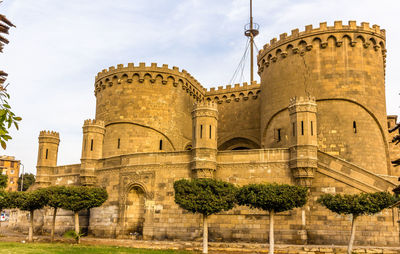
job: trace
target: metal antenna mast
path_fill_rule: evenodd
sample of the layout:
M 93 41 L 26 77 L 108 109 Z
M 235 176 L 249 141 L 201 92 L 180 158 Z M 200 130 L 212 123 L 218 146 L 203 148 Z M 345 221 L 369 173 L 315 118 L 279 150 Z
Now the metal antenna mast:
M 245 36 L 249 37 L 250 39 L 250 81 L 252 82 L 254 79 L 254 48 L 253 50 L 254 42 L 254 37 L 256 37 L 259 33 L 259 26 L 257 23 L 253 23 L 252 10 L 252 0 L 250 0 L 250 23 L 245 26 Z

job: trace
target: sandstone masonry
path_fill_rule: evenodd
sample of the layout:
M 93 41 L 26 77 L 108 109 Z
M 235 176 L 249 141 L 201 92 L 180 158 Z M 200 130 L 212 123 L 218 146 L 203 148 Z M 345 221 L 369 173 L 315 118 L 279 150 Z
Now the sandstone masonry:
M 390 142 L 388 128 L 396 123 L 396 117 L 387 117 L 385 101 L 385 32 L 376 25 L 370 27 L 367 22 L 358 26 L 354 20 L 345 25 L 339 20 L 331 27 L 322 22 L 318 28 L 306 26 L 305 31 L 293 30 L 291 35 L 284 34 L 265 45 L 258 55 L 258 72 L 261 78 L 260 84 L 255 83 L 206 89 L 186 71 L 174 67 L 139 64 L 117 65 L 101 72 L 95 77 L 96 119 L 84 121 L 81 164 L 57 166 L 59 134 L 54 132 L 40 132 L 37 170 L 37 188 L 55 185 L 94 185 L 106 188 L 110 197 L 102 207 L 93 209 L 86 215 L 89 232 L 96 236 L 117 237 L 131 237 L 137 235 L 146 239 L 170 239 L 193 240 L 201 236 L 201 216 L 191 214 L 179 208 L 174 202 L 173 182 L 181 178 L 214 177 L 240 186 L 250 183 L 274 182 L 305 185 L 310 188 L 310 199 L 305 208 L 279 214 L 276 219 L 276 242 L 281 243 L 346 244 L 351 224 L 349 217 L 336 215 L 315 202 L 322 193 L 352 193 L 382 191 L 391 191 L 395 186 L 400 172 L 390 164 L 391 157 L 400 154 Z M 236 207 L 231 211 L 210 216 L 210 239 L 216 241 L 235 241 L 266 242 L 268 237 L 268 213 L 243 207 Z M 355 244 L 394 246 L 399 245 L 399 214 L 396 207 L 374 216 L 360 218 Z M 49 212 L 42 211 L 41 228 L 46 232 L 50 227 Z M 65 225 L 59 229 L 66 231 L 69 214 L 65 212 L 58 223 Z M 11 224 L 18 225 L 17 218 Z

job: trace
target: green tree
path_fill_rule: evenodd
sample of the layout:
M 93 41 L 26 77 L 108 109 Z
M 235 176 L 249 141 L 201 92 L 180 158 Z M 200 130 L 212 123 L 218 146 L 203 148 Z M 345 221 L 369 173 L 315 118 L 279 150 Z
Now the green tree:
M 23 174 L 24 179 L 23 180 L 23 186 L 22 191 L 26 191 L 31 185 L 35 183 L 36 179 L 34 174 L 30 173 L 27 173 Z M 18 182 L 18 190 L 21 190 L 22 174 L 18 179 L 17 184 Z
M 28 241 L 31 242 L 33 241 L 33 233 L 34 211 L 42 208 L 47 205 L 48 199 L 47 192 L 42 189 L 26 192 L 15 192 L 14 197 L 14 204 L 12 204 L 21 210 L 27 211 L 31 212 L 30 213 L 29 234 L 28 237 Z
M 15 115 L 11 110 L 11 108 L 7 100 L 10 99 L 10 95 L 7 92 L 7 86 L 4 85 L 6 78 L 8 74 L 1 70 L 0 71 L 0 143 L 4 150 L 6 147 L 6 142 L 11 139 L 8 131 L 13 124 L 18 130 L 18 122 L 22 120 L 22 118 Z M 10 27 L 15 27 L 5 16 L 0 14 L 0 54 L 2 52 L 4 45 L 10 43 L 3 35 L 8 33 Z
M 75 231 L 77 239 L 77 243 L 80 243 L 80 237 L 79 216 L 79 212 L 83 210 L 101 206 L 101 205 L 107 200 L 108 196 L 106 189 L 95 187 L 75 186 L 71 186 L 66 188 L 64 201 L 62 204 L 61 208 L 73 211 L 74 213 L 75 227 Z
M 0 190 L 0 213 L 3 209 L 8 208 L 9 208 L 8 195 L 9 194 L 5 191 L 1 189 Z
M 393 195 L 387 192 L 378 192 L 374 193 L 367 193 L 355 194 L 351 195 L 345 194 L 344 195 L 340 194 L 332 195 L 334 194 L 325 194 L 320 197 L 317 201 L 318 202 L 333 212 L 338 213 L 336 214 L 352 215 L 352 223 L 351 234 L 348 246 L 348 250 L 347 253 L 351 254 L 354 240 L 355 236 L 356 226 L 356 220 L 359 216 L 364 215 L 372 215 L 377 213 L 390 206 L 396 202 L 397 198 Z
M 2 189 L 0 189 L 0 215 L 2 211 L 2 210 L 8 208 L 9 208 L 9 203 L 8 192 L 7 192 Z M 0 228 L 1 226 L 1 220 L 0 222 Z
M 0 190 L 3 189 L 5 189 L 7 187 L 8 183 L 8 176 L 6 175 L 0 174 Z
M 307 201 L 307 195 L 308 191 L 306 187 L 288 185 L 286 184 L 278 184 L 275 183 L 271 184 L 251 184 L 241 187 L 237 193 L 236 198 L 239 205 L 245 205 L 250 207 L 264 210 L 269 212 L 270 225 L 269 238 L 269 253 L 274 254 L 274 214 L 277 213 L 287 211 L 297 207 L 301 207 L 305 205 Z
M 198 213 L 203 215 L 203 253 L 208 253 L 208 229 L 207 218 L 211 215 L 223 211 L 231 210 L 235 204 L 235 194 L 237 189 L 233 184 L 213 179 L 196 179 L 190 180 L 182 179 L 174 182 L 175 197 L 175 201 L 180 207 L 193 213 Z
M 52 228 L 51 229 L 51 242 L 55 241 L 54 240 L 55 224 L 57 212 L 59 208 L 63 207 L 63 205 L 68 194 L 68 187 L 62 186 L 52 186 L 45 189 L 47 193 L 48 200 L 47 204 L 48 206 L 53 208 Z

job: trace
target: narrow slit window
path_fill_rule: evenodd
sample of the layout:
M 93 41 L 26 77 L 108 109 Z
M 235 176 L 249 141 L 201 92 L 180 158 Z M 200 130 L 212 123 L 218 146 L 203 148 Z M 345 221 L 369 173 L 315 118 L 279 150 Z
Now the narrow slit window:
M 311 136 L 313 136 L 313 121 L 311 121 L 311 127 L 310 125 L 311 129 Z
M 356 121 L 353 121 L 353 132 L 356 133 L 357 133 L 357 128 Z
M 296 123 L 292 123 L 292 135 L 295 136 L 295 130 L 296 132 L 295 124 Z
M 118 138 L 118 141 L 117 148 L 120 149 L 120 138 Z
M 209 137 L 211 140 L 212 136 L 212 127 L 210 124 L 209 129 Z
M 301 121 L 301 135 L 304 135 L 304 123 L 305 122 Z
M 48 159 L 48 149 L 46 149 L 45 159 Z
M 281 140 L 281 129 L 277 129 L 277 142 L 280 142 Z
M 159 150 L 163 150 L 163 142 L 164 141 L 160 140 L 159 145 Z
M 200 125 L 200 138 L 202 138 L 203 134 L 203 125 Z
M 93 151 L 93 145 L 94 147 L 93 143 L 93 139 L 91 139 L 91 146 L 90 150 Z

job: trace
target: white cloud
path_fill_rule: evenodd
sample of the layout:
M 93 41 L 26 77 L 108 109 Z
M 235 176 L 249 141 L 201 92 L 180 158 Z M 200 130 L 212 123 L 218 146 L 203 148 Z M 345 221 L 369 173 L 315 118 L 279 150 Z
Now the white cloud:
M 121 63 L 136 62 L 155 62 L 178 66 L 187 70 L 206 87 L 224 85 L 228 83 L 243 53 L 246 39 L 243 35 L 243 28 L 248 20 L 248 0 L 222 0 L 218 1 L 206 0 L 151 0 L 147 1 L 131 0 L 96 1 L 84 0 L 57 1 L 51 0 L 6 0 L 0 7 L 0 12 L 5 14 L 17 25 L 17 29 L 12 29 L 8 37 L 11 42 L 5 49 L 5 54 L 0 55 L 0 60 L 9 74 L 10 90 L 13 109 L 24 118 L 19 132 L 11 132 L 14 138 L 5 153 L 15 156 L 23 162 L 28 171 L 35 172 L 37 149 L 37 137 L 40 130 L 47 129 L 59 131 L 62 139 L 59 154 L 59 164 L 79 163 L 81 142 L 81 126 L 84 119 L 93 118 L 95 113 L 95 98 L 93 92 L 94 76 L 102 69 Z M 259 49 L 272 38 L 282 33 L 311 24 L 318 26 L 320 22 L 327 21 L 331 26 L 334 20 L 347 20 L 367 21 L 378 24 L 387 30 L 387 43 L 388 51 L 386 79 L 388 107 L 388 114 L 399 114 L 398 91 L 397 84 L 400 80 L 400 72 L 396 71 L 400 57 L 400 49 L 394 46 L 400 44 L 400 24 L 397 20 L 399 5 L 397 1 L 383 0 L 379 2 L 369 0 L 337 1 L 253 0 L 255 22 L 261 24 L 260 35 L 255 39 Z M 248 76 L 248 67 L 243 75 Z

